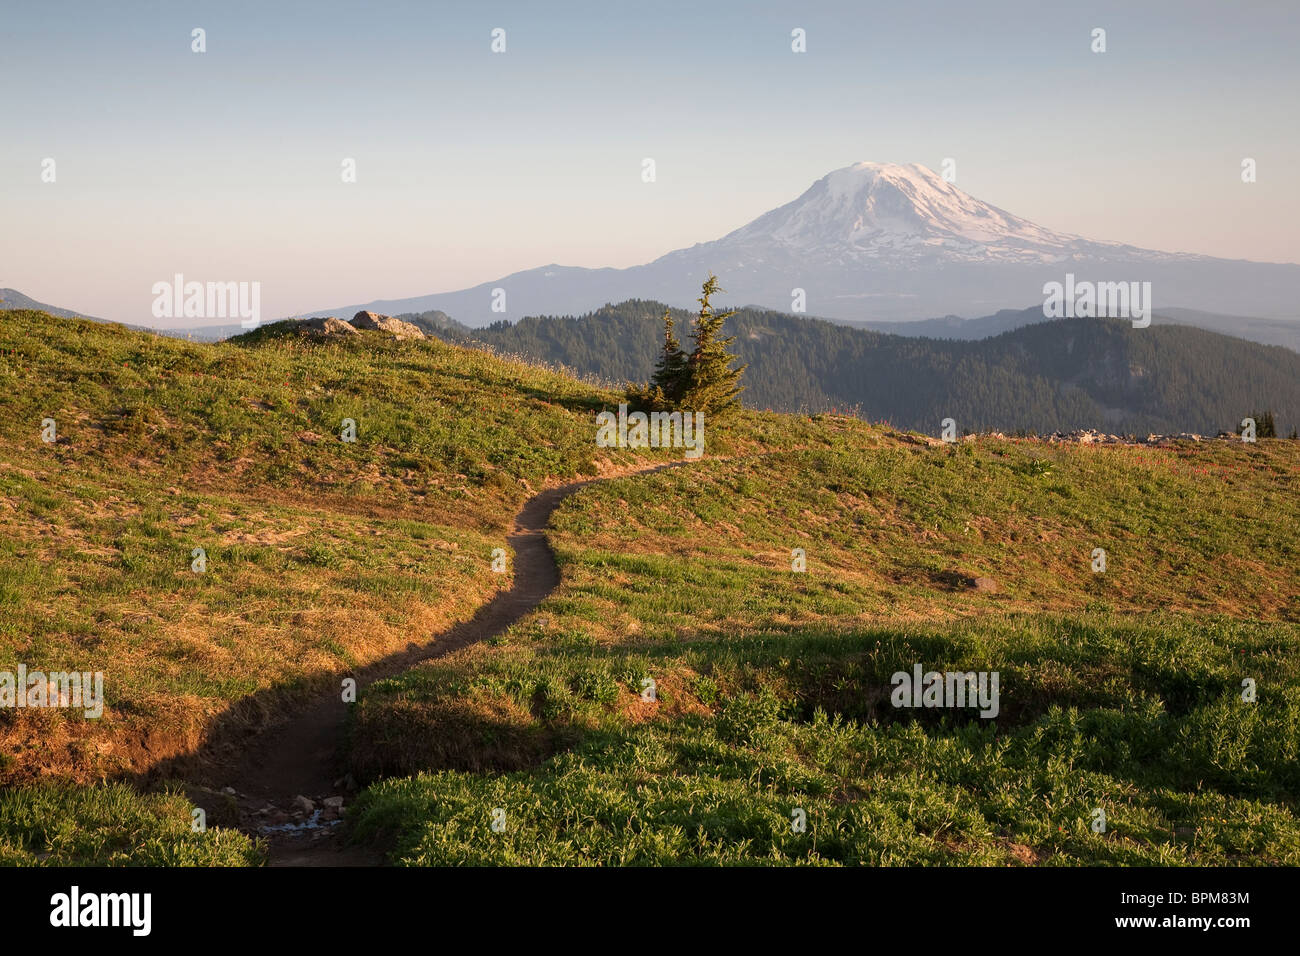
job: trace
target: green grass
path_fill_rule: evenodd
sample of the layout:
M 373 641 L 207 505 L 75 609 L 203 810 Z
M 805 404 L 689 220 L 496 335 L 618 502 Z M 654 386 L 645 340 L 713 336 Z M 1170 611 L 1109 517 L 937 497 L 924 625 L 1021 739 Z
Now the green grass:
M 32 312 L 0 315 L 0 385 L 8 397 L 0 438 L 0 668 L 103 670 L 109 711 L 93 723 L 66 713 L 0 712 L 0 784 L 59 774 L 85 780 L 145 769 L 150 761 L 195 748 L 209 722 L 233 703 L 260 691 L 284 692 L 284 702 L 467 617 L 511 579 L 490 569 L 492 549 L 504 546 L 510 518 L 523 500 L 543 486 L 636 464 L 633 453 L 594 446 L 594 410 L 613 396 L 557 373 L 430 341 L 398 343 L 373 333 L 344 344 L 312 344 L 277 326 L 235 342 L 201 345 Z M 357 443 L 338 439 L 344 417 L 357 420 Z M 195 547 L 206 550 L 206 573 L 190 570 Z M 40 440 L 45 418 L 56 421 L 58 442 Z
M 261 864 L 265 854 L 253 841 L 237 831 L 213 827 L 201 833 L 193 832 L 192 805 L 176 791 L 142 796 L 121 785 L 77 787 L 46 785 L 0 791 L 0 866 L 244 866 Z
M 677 469 L 598 482 L 565 501 L 550 533 L 564 583 L 537 611 L 499 638 L 370 688 L 353 712 L 350 763 L 371 786 L 349 816 L 353 839 L 381 841 L 395 863 L 676 864 L 1299 864 L 1300 522 L 1296 501 L 1300 446 L 1286 441 L 1189 443 L 1167 448 L 1086 448 L 996 439 L 934 448 L 848 418 L 745 413 L 707 433 L 708 458 Z M 9 399 L 0 437 L 0 667 L 104 670 L 108 714 L 95 722 L 61 711 L 0 713 L 0 861 L 258 864 L 260 850 L 231 832 L 189 833 L 189 805 L 178 792 L 138 796 L 118 786 L 73 786 L 140 770 L 199 745 L 214 718 L 256 694 L 280 705 L 467 616 L 511 580 L 488 566 L 521 502 L 543 487 L 679 458 L 595 447 L 594 413 L 619 396 L 561 373 L 431 341 L 398 343 L 374 333 L 320 345 L 275 325 L 236 342 L 199 345 L 35 313 L 0 315 L 0 383 Z M 1002 679 L 999 717 L 891 707 L 889 676 L 920 662 L 926 669 L 996 670 Z M 342 418 L 356 419 L 359 441 L 339 441 Z M 206 549 L 207 573 L 189 570 L 193 547 Z M 39 439 L 45 417 L 57 420 L 59 443 Z M 1089 568 L 1096 547 L 1108 552 L 1105 575 Z M 1241 700 L 1242 679 L 1255 680 L 1259 699 Z M 794 548 L 806 552 L 807 572 L 790 569 Z M 1104 835 L 1089 826 L 1099 807 L 1109 819 Z M 976 576 L 995 579 L 994 592 L 968 586 Z M 657 700 L 640 698 L 644 679 L 656 681 Z
M 565 583 L 533 616 L 495 643 L 375 686 L 354 712 L 353 769 L 365 778 L 395 776 L 371 787 L 357 810 L 357 837 L 387 841 L 395 863 L 419 865 L 458 863 L 1231 864 L 1300 864 L 1300 628 L 1297 624 L 1296 448 L 1285 443 L 1107 450 L 986 441 L 950 448 L 898 446 L 775 454 L 601 483 L 567 501 L 553 523 Z M 920 663 L 927 670 L 998 671 L 1001 711 L 994 721 L 945 710 L 899 710 L 890 705 L 891 675 Z M 497 806 L 516 824 L 497 834 L 488 825 Z M 1096 545 L 1109 552 L 1105 575 L 1090 570 Z M 658 684 L 657 704 L 638 697 L 646 676 Z M 968 587 L 976 575 L 998 580 L 994 594 Z M 791 571 L 793 547 L 807 551 L 808 571 Z M 789 826 L 796 807 L 808 814 L 805 834 Z M 1098 808 L 1108 817 L 1104 835 L 1090 826 Z M 1246 677 L 1256 684 L 1257 701 L 1241 700 Z
M 411 865 L 490 864 L 842 863 L 847 864 L 1300 864 L 1300 673 L 1295 654 L 1300 626 L 1227 621 L 1196 622 L 1165 615 L 1142 621 L 1018 616 L 965 622 L 955 627 L 916 626 L 843 633 L 797 632 L 578 654 L 569 646 L 430 665 L 381 687 L 358 708 L 359 753 L 383 746 L 382 730 L 396 714 L 406 766 L 458 762 L 447 747 L 498 755 L 506 774 L 445 770 L 377 783 L 357 805 L 356 837 L 389 841 L 394 862 Z M 919 662 L 933 670 L 999 670 L 1001 711 L 996 721 L 951 711 L 894 709 L 889 701 L 890 675 Z M 638 694 L 644 674 L 659 683 L 658 704 L 644 704 Z M 500 806 L 515 823 L 502 834 L 490 830 L 491 811 Z M 1258 700 L 1241 700 L 1242 676 L 1256 680 Z M 456 744 L 440 742 L 455 717 L 461 718 Z M 1098 807 L 1108 818 L 1104 835 L 1090 828 Z M 792 831 L 794 810 L 806 813 L 807 832 Z
M 605 466 L 676 455 L 596 448 L 595 411 L 618 401 L 617 395 L 550 370 L 431 340 L 398 342 L 373 332 L 329 344 L 300 339 L 279 323 L 222 344 L 196 344 L 139 333 L 114 326 L 20 311 L 0 315 L 0 386 L 6 390 L 8 415 L 0 423 L 0 439 L 6 449 L 39 454 L 25 463 L 49 467 L 56 463 L 183 475 L 199 487 L 311 489 L 312 494 L 398 507 L 455 508 L 462 518 L 493 528 L 533 489 L 548 480 L 596 475 Z M 774 415 L 749 414 L 708 435 L 710 454 L 726 453 L 761 442 L 780 448 L 827 441 L 834 431 L 866 431 L 847 423 L 832 430 Z M 39 438 L 44 418 L 56 421 L 59 443 L 48 447 Z M 357 422 L 357 442 L 339 440 L 344 418 Z
M 989 440 L 947 448 L 893 447 L 790 453 L 702 465 L 592 486 L 556 515 L 554 537 L 567 582 L 565 611 L 604 625 L 609 640 L 709 630 L 715 620 L 732 624 L 858 616 L 947 616 L 1010 610 L 1150 609 L 1300 620 L 1300 505 L 1300 449 L 1286 441 L 1254 446 L 1226 442 L 1161 449 L 1094 449 Z M 964 582 L 983 575 L 998 581 L 997 594 L 972 593 Z M 1107 552 L 1106 573 L 1093 573 L 1090 556 L 1096 547 Z M 791 573 L 791 551 L 806 551 L 807 573 Z

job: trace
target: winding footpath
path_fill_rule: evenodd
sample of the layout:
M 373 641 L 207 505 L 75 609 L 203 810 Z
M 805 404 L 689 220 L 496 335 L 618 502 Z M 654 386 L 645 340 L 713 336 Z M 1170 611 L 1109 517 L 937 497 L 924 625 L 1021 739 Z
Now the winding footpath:
M 372 848 L 348 846 L 334 837 L 342 827 L 331 822 L 304 829 L 266 828 L 271 821 L 287 819 L 301 795 L 313 799 L 342 792 L 338 784 L 344 773 L 341 757 L 348 708 L 338 688 L 309 702 L 282 721 L 273 722 L 243 742 L 238 758 L 221 772 L 204 775 L 235 792 L 242 830 L 268 837 L 271 866 L 350 866 L 383 865 L 382 855 Z M 514 553 L 512 585 L 479 609 L 473 617 L 399 653 L 389 655 L 354 673 L 358 692 L 378 680 L 396 675 L 424 661 L 437 658 L 497 635 L 537 607 L 560 583 L 559 569 L 544 533 L 553 512 L 564 499 L 587 485 L 607 479 L 654 472 L 684 464 L 679 461 L 614 474 L 548 489 L 527 500 L 517 515 L 507 541 Z

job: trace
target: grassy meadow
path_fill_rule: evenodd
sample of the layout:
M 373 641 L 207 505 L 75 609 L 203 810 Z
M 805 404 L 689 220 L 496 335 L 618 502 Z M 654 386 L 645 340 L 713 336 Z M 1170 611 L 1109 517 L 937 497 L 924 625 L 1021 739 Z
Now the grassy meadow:
M 521 503 L 542 488 L 603 476 L 565 501 L 551 523 L 563 584 L 537 611 L 500 636 L 371 687 L 353 709 L 350 768 L 368 787 L 348 813 L 349 840 L 380 845 L 394 864 L 1300 864 L 1300 442 L 1186 442 L 1166 447 L 1089 447 L 982 438 L 939 448 L 853 418 L 749 413 L 706 426 L 707 458 L 653 474 L 619 475 L 676 457 L 595 447 L 594 414 L 619 396 L 563 372 L 431 341 L 396 342 L 375 332 L 322 344 L 276 324 L 239 340 L 206 346 L 32 312 L 0 313 L 0 669 L 104 670 L 107 711 L 98 721 L 64 710 L 0 710 L 0 864 L 259 865 L 266 857 L 256 840 L 218 825 L 194 835 L 179 784 L 142 791 L 122 783 L 197 748 L 220 717 L 254 725 L 358 668 L 467 618 L 512 579 L 489 568 Z M 890 675 L 913 668 L 999 672 L 1000 714 L 892 707 Z M 357 442 L 339 439 L 346 418 L 356 421 Z M 1094 548 L 1106 550 L 1106 572 L 1091 570 Z M 54 419 L 57 442 L 42 441 L 43 420 Z M 205 572 L 192 571 L 193 548 L 205 550 Z
M 357 811 L 357 836 L 390 843 L 393 862 L 416 865 L 521 863 L 1172 864 L 1300 864 L 1300 610 L 1297 594 L 1296 446 L 1285 442 L 1104 449 L 984 440 L 941 449 L 876 439 L 860 449 L 768 454 L 601 483 L 568 500 L 552 522 L 564 583 L 536 614 L 493 645 L 423 666 L 373 689 L 355 711 L 353 771 L 376 782 Z M 891 675 L 920 663 L 928 670 L 998 671 L 1002 709 L 993 721 L 951 711 L 897 709 L 890 704 Z M 1091 570 L 1095 547 L 1107 550 L 1106 572 Z M 806 551 L 806 572 L 792 571 L 792 549 Z M 492 831 L 490 811 L 505 810 L 506 829 Z M 1241 700 L 1245 678 L 1255 681 L 1257 700 Z M 974 578 L 993 578 L 991 591 L 970 587 Z M 645 679 L 655 681 L 655 701 L 644 700 Z M 1107 820 L 1105 833 L 1092 829 L 1099 808 Z

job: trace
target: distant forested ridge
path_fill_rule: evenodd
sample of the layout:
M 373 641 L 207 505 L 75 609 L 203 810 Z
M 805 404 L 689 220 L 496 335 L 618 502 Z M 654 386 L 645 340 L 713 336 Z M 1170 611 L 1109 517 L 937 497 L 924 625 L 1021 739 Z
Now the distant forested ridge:
M 1300 424 L 1300 354 L 1190 327 L 1159 324 L 1135 330 L 1127 320 L 1065 319 L 1029 325 L 978 341 L 941 340 L 890 335 L 772 311 L 745 308 L 727 322 L 725 333 L 736 336 L 734 350 L 748 367 L 742 401 L 749 408 L 810 412 L 856 409 L 859 416 L 933 433 L 943 418 L 953 417 L 961 429 L 1046 432 L 1087 427 L 1117 433 L 1238 431 L 1240 420 L 1255 410 L 1272 409 L 1281 437 Z M 643 381 L 651 374 L 661 344 L 663 303 L 631 299 L 578 317 L 540 316 L 470 330 L 439 316 L 429 330 L 451 341 L 479 341 L 498 350 L 558 364 L 614 382 Z M 689 329 L 690 312 L 673 309 L 679 330 Z

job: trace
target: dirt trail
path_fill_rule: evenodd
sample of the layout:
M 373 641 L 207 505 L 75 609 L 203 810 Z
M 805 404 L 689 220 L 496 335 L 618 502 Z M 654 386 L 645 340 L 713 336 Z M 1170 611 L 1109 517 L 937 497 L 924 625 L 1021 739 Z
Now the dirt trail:
M 272 866 L 337 866 L 382 865 L 380 854 L 368 848 L 347 847 L 334 837 L 341 827 L 333 821 L 318 821 L 318 825 L 298 830 L 265 831 L 268 825 L 286 826 L 299 795 L 315 801 L 331 795 L 353 796 L 339 782 L 343 774 L 340 751 L 346 724 L 347 705 L 342 702 L 340 688 L 303 706 L 286 719 L 270 725 L 246 743 L 237 762 L 225 771 L 208 775 L 217 785 L 235 790 L 243 829 L 268 836 Z M 568 495 L 598 480 L 657 471 L 683 464 L 676 462 L 622 472 L 545 490 L 528 500 L 517 515 L 508 542 L 514 553 L 512 586 L 481 607 L 470 620 L 460 623 L 420 644 L 382 659 L 354 674 L 359 691 L 375 681 L 398 674 L 414 665 L 495 636 L 538 606 L 560 583 L 560 574 L 544 532 L 554 510 Z

